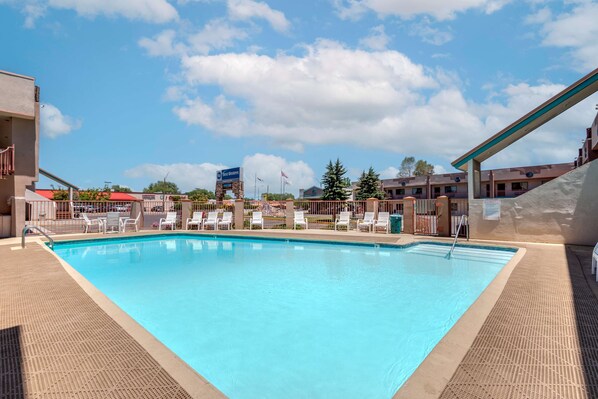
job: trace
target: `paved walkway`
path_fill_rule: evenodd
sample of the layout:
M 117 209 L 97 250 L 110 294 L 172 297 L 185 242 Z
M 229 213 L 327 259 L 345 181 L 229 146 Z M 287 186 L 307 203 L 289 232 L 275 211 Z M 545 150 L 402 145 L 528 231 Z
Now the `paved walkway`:
M 514 270 L 504 290 L 465 357 L 442 394 L 441 399 L 476 398 L 516 399 L 521 398 L 552 398 L 575 399 L 598 398 L 598 301 L 594 295 L 582 268 L 590 269 L 590 248 L 581 247 L 539 246 L 530 244 L 526 255 Z
M 66 272 L 59 263 L 38 244 L 29 244 L 27 249 L 12 251 L 8 245 L 0 246 L 0 398 L 191 398 L 182 388 L 146 351 L 92 300 Z

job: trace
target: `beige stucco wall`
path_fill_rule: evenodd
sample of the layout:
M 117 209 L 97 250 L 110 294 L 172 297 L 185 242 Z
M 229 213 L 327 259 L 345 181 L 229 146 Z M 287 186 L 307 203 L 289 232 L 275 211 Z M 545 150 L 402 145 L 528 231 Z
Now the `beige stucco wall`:
M 0 114 L 32 119 L 35 117 L 35 83 L 33 78 L 27 77 L 6 72 L 0 70 Z
M 598 159 L 572 171 L 516 198 L 501 199 L 501 216 L 499 221 L 483 220 L 483 200 L 470 200 L 469 205 L 470 238 L 494 240 L 579 244 L 584 245 L 595 245 L 598 240 Z
M 11 221 L 10 236 L 16 236 L 20 235 L 25 222 L 25 202 L 24 197 L 26 187 L 31 185 L 38 180 L 39 138 L 39 103 L 35 101 L 35 81 L 31 78 L 0 71 L 0 148 L 5 148 L 11 145 L 15 145 L 15 171 L 13 175 L 0 180 L 0 215 L 11 215 Z M 5 236 L 7 230 L 3 229 L 0 236 Z

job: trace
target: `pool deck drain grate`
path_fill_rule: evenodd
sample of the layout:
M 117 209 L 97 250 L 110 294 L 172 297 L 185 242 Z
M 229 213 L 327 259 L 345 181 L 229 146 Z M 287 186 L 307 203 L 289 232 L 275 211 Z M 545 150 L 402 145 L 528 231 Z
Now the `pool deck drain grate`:
M 441 399 L 490 399 L 548 398 L 581 399 L 598 398 L 598 301 L 592 290 L 591 284 L 597 285 L 587 274 L 590 267 L 591 247 L 535 246 L 530 244 L 524 257 L 513 271 L 508 282 L 469 350 L 441 395 Z

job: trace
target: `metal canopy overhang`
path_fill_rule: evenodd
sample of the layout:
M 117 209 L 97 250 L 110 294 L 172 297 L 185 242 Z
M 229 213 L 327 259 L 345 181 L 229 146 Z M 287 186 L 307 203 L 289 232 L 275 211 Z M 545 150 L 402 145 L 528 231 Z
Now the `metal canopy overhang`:
M 527 114 L 502 130 L 487 140 L 459 158 L 452 162 L 453 166 L 464 171 L 467 169 L 467 162 L 473 159 L 481 163 L 539 127 L 570 108 L 581 101 L 598 91 L 598 68 L 590 73 Z
M 48 172 L 41 168 L 39 168 L 39 173 L 48 178 L 66 187 L 71 188 L 75 190 L 79 190 L 79 187 L 76 186 L 52 174 Z

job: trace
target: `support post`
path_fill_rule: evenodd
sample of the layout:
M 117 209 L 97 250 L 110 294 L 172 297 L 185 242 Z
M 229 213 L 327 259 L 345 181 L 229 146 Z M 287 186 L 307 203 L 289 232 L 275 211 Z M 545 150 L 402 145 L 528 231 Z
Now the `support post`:
M 285 205 L 285 224 L 287 229 L 292 229 L 293 227 L 294 215 L 294 201 L 292 200 L 286 200 Z
M 450 199 L 446 196 L 439 196 L 436 200 L 436 208 L 437 228 L 437 232 L 438 236 L 443 237 L 450 237 L 451 233 L 451 220 Z
M 378 217 L 378 207 L 379 209 L 378 199 L 374 198 L 368 198 L 366 201 L 366 211 L 369 212 L 374 212 L 374 218 L 377 219 Z
M 489 196 L 490 198 L 494 198 L 496 197 L 495 188 L 495 180 L 493 171 L 491 170 L 489 173 L 489 183 L 490 189 Z
M 408 234 L 414 234 L 415 232 L 416 215 L 415 212 L 415 203 L 416 201 L 414 197 L 405 197 L 403 200 L 403 233 Z
M 467 170 L 468 192 L 468 199 L 470 200 L 480 198 L 481 184 L 481 179 L 480 162 L 474 159 L 470 159 L 467 164 Z
M 244 229 L 244 200 L 240 198 L 235 200 L 234 205 L 234 226 L 235 230 L 240 230 Z
M 192 201 L 187 199 L 184 199 L 180 201 L 182 206 L 181 211 L 181 220 L 182 226 L 186 229 L 187 229 L 186 222 L 187 219 L 192 217 Z
M 141 231 L 144 227 L 144 210 L 143 201 L 141 200 L 139 201 L 132 202 L 131 207 L 130 214 L 130 218 L 134 219 L 136 218 L 139 213 L 140 217 L 138 223 L 138 227 Z
M 22 231 L 25 225 L 26 215 L 26 204 L 25 197 L 12 197 L 11 206 L 11 237 L 19 237 L 22 235 Z

